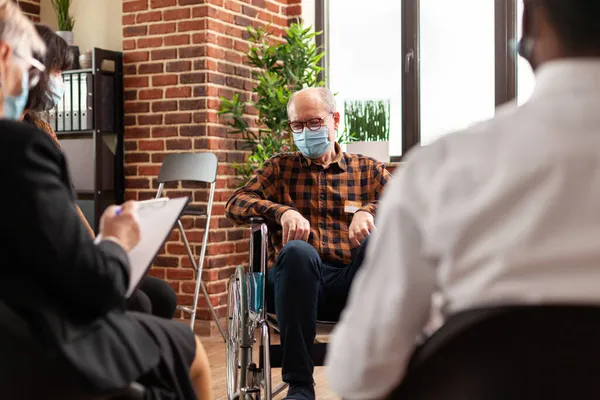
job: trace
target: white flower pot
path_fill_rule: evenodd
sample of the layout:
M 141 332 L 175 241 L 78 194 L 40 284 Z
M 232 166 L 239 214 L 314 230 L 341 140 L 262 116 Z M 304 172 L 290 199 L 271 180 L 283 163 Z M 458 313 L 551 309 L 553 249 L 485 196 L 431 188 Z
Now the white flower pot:
M 381 162 L 389 163 L 390 159 L 389 152 L 389 141 L 382 141 L 380 142 L 353 142 L 347 144 L 347 152 L 355 154 L 361 154 L 365 156 L 371 157 Z
M 57 31 L 56 34 L 64 40 L 66 41 L 69 46 L 75 45 L 74 44 L 74 33 L 71 31 Z

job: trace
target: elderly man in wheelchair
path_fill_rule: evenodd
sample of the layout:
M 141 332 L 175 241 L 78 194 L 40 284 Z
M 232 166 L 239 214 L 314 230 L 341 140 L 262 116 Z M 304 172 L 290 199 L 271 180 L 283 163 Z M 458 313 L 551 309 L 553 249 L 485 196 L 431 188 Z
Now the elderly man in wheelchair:
M 317 320 L 336 321 L 345 305 L 352 281 L 362 262 L 368 237 L 374 228 L 374 216 L 378 199 L 390 175 L 383 164 L 365 156 L 344 153 L 335 141 L 340 119 L 332 92 L 325 88 L 310 88 L 294 93 L 288 105 L 289 125 L 299 152 L 283 153 L 268 160 L 252 179 L 232 196 L 226 207 L 227 217 L 237 223 L 248 223 L 253 218 L 259 217 L 265 224 L 254 224 L 253 231 L 266 236 L 266 226 L 270 227 L 269 242 L 277 255 L 264 281 L 265 293 L 256 290 L 261 281 L 244 277 L 240 271 L 231 290 L 239 294 L 241 286 L 243 293 L 237 300 L 245 303 L 250 296 L 250 314 L 262 307 L 260 298 L 265 299 L 268 311 L 276 313 L 278 329 L 281 335 L 281 361 L 283 381 L 290 385 L 286 399 L 314 399 L 313 368 L 313 349 L 316 333 Z M 267 399 L 271 396 L 268 346 L 268 328 L 264 321 L 266 314 L 263 309 L 263 337 L 261 349 L 267 349 L 260 356 L 261 365 L 256 366 L 250 362 L 246 353 L 235 362 L 242 373 L 230 378 L 228 384 L 230 398 L 249 394 L 263 390 Z M 251 244 L 251 261 L 266 264 L 266 239 L 261 245 Z M 229 314 L 245 332 L 247 323 L 252 330 L 252 318 L 246 319 L 245 312 L 233 315 Z M 250 376 L 258 370 L 263 372 L 261 380 L 268 387 L 260 390 L 260 381 L 253 390 Z M 251 265 L 251 278 L 261 273 L 261 266 Z M 230 347 L 229 352 L 238 350 Z M 244 346 L 243 339 L 238 345 Z

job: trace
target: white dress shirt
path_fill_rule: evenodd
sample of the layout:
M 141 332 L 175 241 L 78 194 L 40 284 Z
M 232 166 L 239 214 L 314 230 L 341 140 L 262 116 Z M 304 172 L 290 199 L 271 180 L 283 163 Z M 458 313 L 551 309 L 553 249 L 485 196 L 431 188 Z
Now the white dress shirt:
M 546 64 L 538 70 L 536 88 L 530 101 L 518 108 L 514 105 L 505 106 L 495 118 L 460 132 L 448 135 L 434 143 L 411 152 L 406 163 L 387 186 L 376 219 L 377 232 L 373 234 L 366 260 L 352 287 L 348 305 L 334 331 L 327 360 L 330 386 L 345 399 L 377 399 L 387 394 L 401 382 L 418 337 L 436 310 L 444 317 L 469 308 L 497 305 L 555 303 L 600 304 L 600 60 L 567 60 Z M 434 293 L 441 301 L 437 306 L 431 302 Z

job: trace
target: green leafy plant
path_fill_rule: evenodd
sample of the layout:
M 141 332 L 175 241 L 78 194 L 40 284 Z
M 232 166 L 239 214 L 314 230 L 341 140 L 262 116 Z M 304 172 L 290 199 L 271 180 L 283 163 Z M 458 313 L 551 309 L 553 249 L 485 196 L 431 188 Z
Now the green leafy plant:
M 253 68 L 252 76 L 255 82 L 253 90 L 257 101 L 243 101 L 237 93 L 230 99 L 221 97 L 220 115 L 230 116 L 230 120 L 227 124 L 230 128 L 229 133 L 241 136 L 250 154 L 245 162 L 233 165 L 240 178 L 240 184 L 244 184 L 265 161 L 278 153 L 292 150 L 293 144 L 288 128 L 287 103 L 293 93 L 303 88 L 323 86 L 324 82 L 318 77 L 322 69 L 318 64 L 324 54 L 320 48 L 316 46 L 314 38 L 321 33 L 315 33 L 301 24 L 294 23 L 286 30 L 283 42 L 276 40 L 268 31 L 268 27 L 248 28 L 249 40 L 252 44 L 247 54 L 247 64 Z M 257 129 L 250 127 L 250 118 L 247 113 L 249 107 L 254 107 L 258 112 Z
M 58 31 L 72 31 L 75 23 L 74 17 L 70 14 L 70 10 L 73 0 L 51 0 L 51 3 L 56 13 L 58 22 Z
M 351 101 L 344 104 L 345 115 L 344 116 L 346 130 L 352 141 L 370 142 L 389 141 L 390 129 L 390 101 Z

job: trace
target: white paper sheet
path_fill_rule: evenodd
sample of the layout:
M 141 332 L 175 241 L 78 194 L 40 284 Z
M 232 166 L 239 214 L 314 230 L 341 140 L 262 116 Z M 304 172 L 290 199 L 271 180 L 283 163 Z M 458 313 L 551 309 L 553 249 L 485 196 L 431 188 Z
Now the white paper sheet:
M 137 202 L 136 205 L 140 225 L 141 239 L 139 244 L 133 249 L 128 254 L 130 262 L 130 277 L 127 297 L 130 297 L 149 268 L 159 250 L 166 240 L 190 198 L 186 197 L 173 199 L 160 199 Z M 101 235 L 98 235 L 95 242 L 98 243 L 102 240 Z

